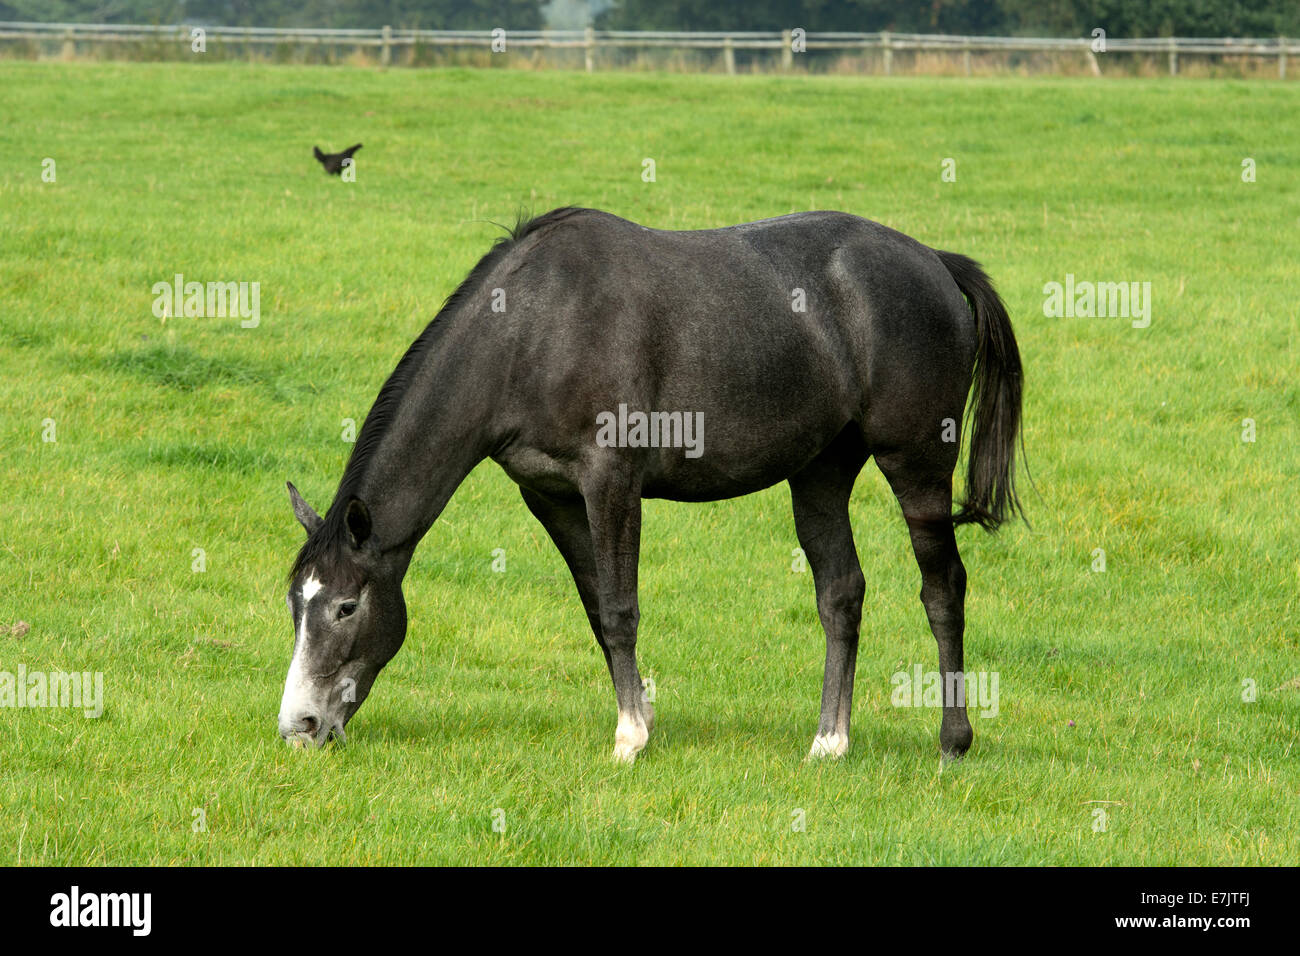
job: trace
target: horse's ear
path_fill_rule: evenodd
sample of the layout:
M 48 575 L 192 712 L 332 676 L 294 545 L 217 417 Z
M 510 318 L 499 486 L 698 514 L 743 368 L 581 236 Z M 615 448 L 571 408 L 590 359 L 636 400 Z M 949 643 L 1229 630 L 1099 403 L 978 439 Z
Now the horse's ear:
M 286 482 L 295 516 L 305 529 L 309 535 L 319 527 L 322 522 L 321 518 L 302 497 L 294 485 L 290 482 Z
M 372 528 L 370 515 L 367 506 L 359 499 L 354 497 L 349 500 L 345 516 L 345 522 L 348 530 L 350 542 L 354 549 L 359 549 L 370 536 Z

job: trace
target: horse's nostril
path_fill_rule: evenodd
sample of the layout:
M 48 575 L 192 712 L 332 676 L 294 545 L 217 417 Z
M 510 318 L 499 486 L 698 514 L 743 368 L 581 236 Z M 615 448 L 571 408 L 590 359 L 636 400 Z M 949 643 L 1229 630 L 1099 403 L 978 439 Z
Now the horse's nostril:
M 301 719 L 304 731 L 313 737 L 317 734 L 319 726 L 319 721 L 316 717 L 310 716 L 306 716 Z

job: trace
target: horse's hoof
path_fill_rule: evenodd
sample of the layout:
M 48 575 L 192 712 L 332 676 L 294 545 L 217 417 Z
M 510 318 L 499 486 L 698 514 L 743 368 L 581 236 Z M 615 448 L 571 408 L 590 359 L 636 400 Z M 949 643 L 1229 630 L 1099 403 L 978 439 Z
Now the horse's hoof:
M 807 759 L 839 758 L 847 751 L 849 742 L 848 735 L 833 734 L 816 736 Z
M 942 760 L 946 763 L 958 761 L 967 753 L 973 742 L 973 730 L 968 723 L 963 727 L 958 727 L 951 731 L 941 729 L 940 739 Z
M 618 725 L 616 731 L 613 759 L 617 762 L 632 764 L 637 754 L 645 747 L 648 740 L 649 732 L 643 714 L 620 713 Z M 642 708 L 648 707 L 646 703 L 642 701 Z

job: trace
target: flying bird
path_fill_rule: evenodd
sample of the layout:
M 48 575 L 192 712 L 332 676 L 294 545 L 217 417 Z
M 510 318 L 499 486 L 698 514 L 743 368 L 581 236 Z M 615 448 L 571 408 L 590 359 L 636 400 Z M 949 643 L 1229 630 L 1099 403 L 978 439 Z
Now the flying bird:
M 316 159 L 321 163 L 328 174 L 339 175 L 346 164 L 350 162 L 354 153 L 361 148 L 362 144 L 358 143 L 339 153 L 331 154 L 323 153 L 318 146 L 313 146 L 313 153 Z

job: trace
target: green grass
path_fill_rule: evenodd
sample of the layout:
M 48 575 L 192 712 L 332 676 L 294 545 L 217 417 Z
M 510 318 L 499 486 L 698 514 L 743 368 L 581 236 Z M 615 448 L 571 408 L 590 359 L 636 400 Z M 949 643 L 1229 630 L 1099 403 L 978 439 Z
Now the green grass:
M 1296 288 L 1300 279 L 1300 155 L 1280 118 L 1296 114 L 1296 87 L 1264 82 L 787 78 L 636 75 L 0 62 L 0 481 L 0 625 L 30 621 L 25 637 L 0 634 L 0 669 L 103 671 L 107 709 L 97 721 L 68 710 L 0 709 L 0 862 L 29 864 L 482 863 L 1284 864 L 1300 856 L 1297 501 L 1300 455 Z M 314 753 L 289 751 L 273 727 L 292 638 L 282 580 L 301 538 L 283 487 L 287 477 L 324 509 L 346 462 L 342 419 L 361 419 L 395 361 L 498 232 L 484 221 L 566 204 L 593 205 L 659 228 L 713 227 L 809 208 L 845 209 L 982 260 L 1007 301 L 1027 365 L 1026 444 L 1038 491 L 1027 495 L 1033 526 L 959 535 L 969 575 L 967 667 L 1000 673 L 1000 715 L 978 720 L 969 758 L 939 771 L 937 711 L 890 706 L 891 674 L 937 661 L 903 524 L 881 476 L 869 465 L 854 494 L 854 526 L 868 581 L 851 753 L 839 763 L 803 764 L 816 723 L 824 647 L 808 575 L 791 572 L 794 530 L 785 487 L 711 506 L 648 502 L 643 539 L 640 662 L 658 686 L 658 728 L 635 767 L 613 766 L 614 694 L 562 562 L 503 474 L 488 462 L 470 477 L 419 550 L 406 582 L 411 633 L 351 726 L 349 745 Z M 262 322 L 153 317 L 151 285 L 178 272 L 190 279 L 260 281 Z M 1154 320 L 1044 318 L 1042 286 L 1065 278 L 1151 281 Z M 356 184 L 325 177 L 309 152 L 360 141 Z M 957 160 L 957 183 L 940 182 L 943 158 Z M 642 158 L 657 160 L 657 183 L 641 182 Z M 1258 182 L 1241 182 L 1242 158 L 1258 163 Z M 57 183 L 40 181 L 43 158 L 57 161 Z M 491 572 L 492 549 L 505 548 L 507 572 Z M 1106 572 L 1090 571 L 1094 548 L 1106 549 Z M 1242 419 L 1255 419 L 1258 440 L 1242 442 Z M 205 549 L 206 573 L 192 572 L 193 548 Z

